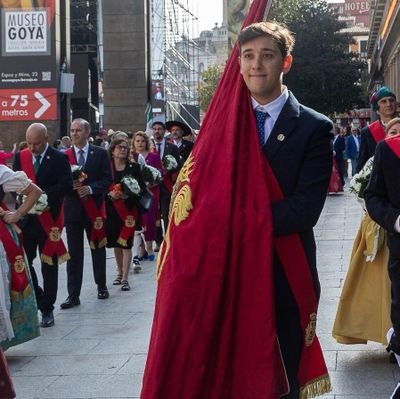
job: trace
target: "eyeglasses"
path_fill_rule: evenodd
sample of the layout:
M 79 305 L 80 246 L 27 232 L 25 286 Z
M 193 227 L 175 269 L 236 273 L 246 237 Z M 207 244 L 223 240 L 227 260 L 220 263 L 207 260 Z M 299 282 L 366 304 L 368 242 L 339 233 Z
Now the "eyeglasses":
M 126 146 L 122 146 L 118 145 L 114 148 L 121 150 L 128 150 L 128 147 Z

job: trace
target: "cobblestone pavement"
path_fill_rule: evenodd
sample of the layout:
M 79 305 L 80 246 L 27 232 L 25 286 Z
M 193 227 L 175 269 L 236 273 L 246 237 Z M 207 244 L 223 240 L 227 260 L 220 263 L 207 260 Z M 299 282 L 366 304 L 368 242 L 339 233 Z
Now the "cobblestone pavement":
M 65 264 L 60 267 L 60 287 L 55 313 L 56 323 L 53 328 L 42 329 L 42 336 L 32 341 L 10 349 L 6 353 L 15 385 L 18 399 L 41 399 L 138 398 L 149 338 L 156 285 L 154 275 L 154 262 L 142 262 L 143 270 L 139 275 L 130 274 L 132 291 L 122 292 L 118 286 L 110 285 L 114 277 L 114 264 L 113 252 L 109 249 L 107 262 L 110 296 L 108 300 L 98 301 L 93 280 L 89 251 L 86 247 L 84 284 L 81 299 L 81 305 L 67 310 L 59 310 L 59 304 L 66 298 L 66 279 Z M 347 268 L 352 245 L 361 217 L 361 207 L 349 193 L 344 195 L 328 196 L 323 213 L 315 230 L 317 243 L 319 272 L 322 288 L 318 325 L 318 332 L 333 383 L 333 392 L 324 399 L 388 399 L 400 376 L 399 367 L 389 364 L 387 354 L 382 346 L 378 344 L 348 346 L 337 344 L 331 336 L 331 332 L 339 295 Z

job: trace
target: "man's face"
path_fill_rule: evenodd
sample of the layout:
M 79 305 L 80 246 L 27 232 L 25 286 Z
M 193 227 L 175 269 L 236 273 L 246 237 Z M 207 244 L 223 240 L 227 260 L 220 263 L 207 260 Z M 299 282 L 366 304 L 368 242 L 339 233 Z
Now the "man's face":
M 71 125 L 70 132 L 71 140 L 73 145 L 80 147 L 84 147 L 86 144 L 88 140 L 90 133 L 88 130 L 86 130 L 83 123 L 79 121 L 73 121 Z
M 156 141 L 161 141 L 164 137 L 165 132 L 162 126 L 158 124 L 156 124 L 152 127 L 153 135 L 153 136 Z
M 261 36 L 242 45 L 239 58 L 240 70 L 246 85 L 254 99 L 261 104 L 265 104 L 272 101 L 281 94 L 282 75 L 290 71 L 292 63 L 292 56 L 290 55 L 283 57 L 276 43 L 269 36 Z
M 179 140 L 182 139 L 183 133 L 183 129 L 182 129 L 178 126 L 173 126 L 170 128 L 170 132 L 172 136 L 175 140 Z
M 27 132 L 26 133 L 26 141 L 28 145 L 28 147 L 34 156 L 39 155 L 44 151 L 47 143 L 47 136 L 44 132 L 39 130 L 35 128 L 28 128 Z
M 397 107 L 397 103 L 395 98 L 393 97 L 384 97 L 378 101 L 378 110 L 380 115 L 384 118 L 392 118 L 396 115 Z

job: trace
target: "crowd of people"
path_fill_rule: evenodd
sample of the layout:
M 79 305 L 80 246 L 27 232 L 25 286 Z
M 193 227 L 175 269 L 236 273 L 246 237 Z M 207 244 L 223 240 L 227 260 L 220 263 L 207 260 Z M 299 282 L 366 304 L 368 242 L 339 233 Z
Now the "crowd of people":
M 55 322 L 53 313 L 58 291 L 58 265 L 67 261 L 67 283 L 68 297 L 61 304 L 61 310 L 79 306 L 84 264 L 84 234 L 89 241 L 94 279 L 97 289 L 97 298 L 103 300 L 109 297 L 106 273 L 106 248 L 114 248 L 116 273 L 113 284 L 120 285 L 122 291 L 130 291 L 129 272 L 133 265 L 135 273 L 140 271 L 140 260 L 153 260 L 166 230 L 172 187 L 193 146 L 183 135 L 192 131 L 184 122 L 168 121 L 168 130 L 164 122 L 154 122 L 152 132 L 135 132 L 131 138 L 126 133 L 118 131 L 108 136 L 107 148 L 93 144 L 89 123 L 83 119 L 76 119 L 71 122 L 70 135 L 50 145 L 46 125 L 34 122 L 26 130 L 25 147 L 14 145 L 12 169 L 4 165 L 0 165 L 0 330 L 0 374 L 1 398 L 13 398 L 14 393 L 2 350 L 38 337 L 40 328 L 52 327 Z M 41 285 L 33 263 L 38 253 L 40 258 L 42 281 Z M 63 242 L 62 233 L 65 225 L 67 245 Z M 39 324 L 38 309 L 42 315 Z

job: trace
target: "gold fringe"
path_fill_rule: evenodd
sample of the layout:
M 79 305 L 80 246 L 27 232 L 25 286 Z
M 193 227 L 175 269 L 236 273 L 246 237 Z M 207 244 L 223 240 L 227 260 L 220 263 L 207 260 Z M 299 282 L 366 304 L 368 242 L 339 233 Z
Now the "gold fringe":
M 107 242 L 107 238 L 106 238 L 102 239 L 102 240 L 98 242 L 97 247 L 93 241 L 90 241 L 89 245 L 92 250 L 101 248 L 105 246 L 106 246 Z
M 127 245 L 127 240 L 123 239 L 120 237 L 119 237 L 117 241 L 117 243 L 124 247 L 128 246 Z
M 304 386 L 300 390 L 300 399 L 308 399 L 312 398 L 329 393 L 332 389 L 330 378 L 328 374 L 320 377 L 316 379 L 311 381 Z
M 47 264 L 50 265 L 54 265 L 54 263 L 52 257 L 48 256 L 44 254 L 41 254 L 40 257 L 42 262 Z
M 22 295 L 22 297 L 27 297 L 32 292 L 32 288 L 30 284 L 24 289 L 24 290 L 22 293 L 17 291 L 11 290 L 10 291 L 10 296 L 12 301 L 16 301 L 20 299 Z
M 54 265 L 53 258 L 46 255 L 42 254 L 40 256 L 42 262 L 47 264 L 50 265 Z M 68 252 L 65 253 L 65 254 L 58 257 L 58 264 L 61 264 L 67 261 L 71 258 Z
M 71 259 L 71 257 L 69 253 L 67 251 L 65 254 L 60 256 L 59 258 L 58 256 L 58 264 L 61 264 Z

